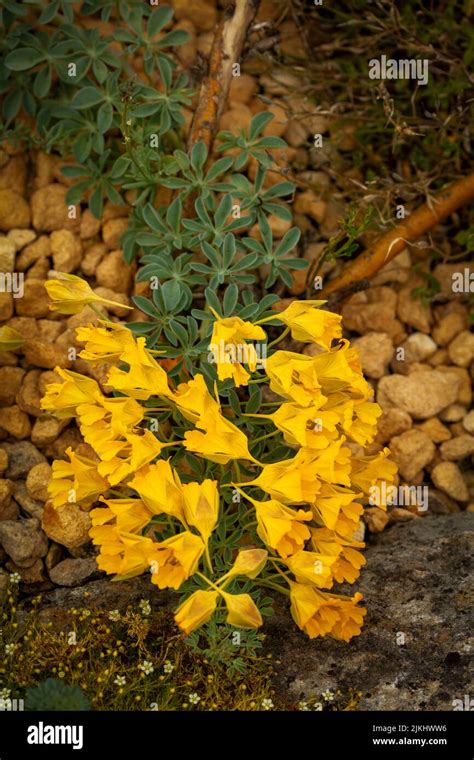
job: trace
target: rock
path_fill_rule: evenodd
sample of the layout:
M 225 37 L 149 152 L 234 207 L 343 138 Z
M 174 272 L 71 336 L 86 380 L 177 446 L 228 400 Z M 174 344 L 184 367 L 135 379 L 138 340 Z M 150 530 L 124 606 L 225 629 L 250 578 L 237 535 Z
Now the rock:
M 57 544 L 53 542 L 50 546 L 45 561 L 46 569 L 50 570 L 62 560 L 64 555 L 64 548 Z
M 8 457 L 7 452 L 1 449 L 0 450 L 0 474 L 4 473 L 8 466 Z
M 430 486 L 428 494 L 428 509 L 431 514 L 451 514 L 460 512 L 460 508 L 456 501 L 441 491 L 439 491 Z
M 27 340 L 23 346 L 23 351 L 25 358 L 29 364 L 35 365 L 47 369 L 53 369 L 57 366 L 68 368 L 72 366 L 72 361 L 68 355 L 68 347 L 63 347 L 57 344 L 51 344 L 37 340 Z
M 241 103 L 235 103 L 234 101 L 229 109 L 224 112 L 220 119 L 219 125 L 221 130 L 229 131 L 236 135 L 238 135 L 241 129 L 248 131 L 253 117 L 253 113 L 248 106 Z
M 453 364 L 454 364 L 460 367 L 468 367 L 474 359 L 474 333 L 467 330 L 458 334 L 451 342 L 448 347 L 448 354 Z
M 120 245 L 121 236 L 128 230 L 128 219 L 120 216 L 119 218 L 107 220 L 102 227 L 102 235 L 103 241 L 109 250 L 116 250 Z
M 24 297 L 15 300 L 15 308 L 17 316 L 23 316 L 35 318 L 43 318 L 50 314 L 48 299 L 43 280 L 31 279 L 24 282 Z
M 11 561 L 6 562 L 7 568 L 13 573 L 18 573 L 21 577 L 22 583 L 30 585 L 34 584 L 43 583 L 46 579 L 44 572 L 44 566 L 41 559 L 37 559 L 31 566 L 25 567 L 20 566 Z
M 435 447 L 431 439 L 422 431 L 418 429 L 414 429 L 406 431 L 399 436 L 392 438 L 390 444 L 391 458 L 395 461 L 398 466 L 400 475 L 409 482 L 413 480 L 418 473 L 428 464 L 431 462 L 435 452 Z
M 0 427 L 14 437 L 14 438 L 21 439 L 27 438 L 30 434 L 31 430 L 31 426 L 28 415 L 24 412 L 16 405 L 12 405 L 12 406 L 0 408 Z
M 100 574 L 95 559 L 91 558 L 78 558 L 76 559 L 65 559 L 54 566 L 49 572 L 50 579 L 57 585 L 69 587 L 78 586 L 84 583 L 94 577 Z
M 131 284 L 132 274 L 132 268 L 124 262 L 121 250 L 116 250 L 110 252 L 102 259 L 97 268 L 96 273 L 96 277 L 98 285 L 109 288 L 116 291 L 124 293 L 128 292 Z
M 39 379 L 41 375 L 41 370 L 35 369 L 26 373 L 20 388 L 15 398 L 17 404 L 23 411 L 35 416 L 39 416 L 44 413 L 40 406 L 40 401 L 42 397 L 38 385 Z
M 413 283 L 401 289 L 398 294 L 397 315 L 400 320 L 423 333 L 429 333 L 432 321 L 432 316 L 430 308 L 423 305 L 419 300 L 412 298 L 412 292 L 416 285 Z
M 466 329 L 468 321 L 464 312 L 452 312 L 443 317 L 433 329 L 432 334 L 433 338 L 438 346 L 446 346 L 461 332 Z
M 101 287 L 94 288 L 95 293 L 103 298 L 115 301 L 120 304 L 130 305 L 129 299 L 125 293 L 117 293 L 109 288 Z M 119 306 L 108 304 L 106 308 L 108 312 L 112 313 L 120 317 L 127 317 L 130 313 L 129 309 Z
M 452 289 L 459 279 L 464 283 L 465 270 L 472 272 L 472 263 L 463 261 L 453 263 L 439 264 L 433 269 L 433 277 L 440 283 L 441 287 L 439 295 L 451 299 L 460 297 L 459 290 Z
M 7 589 L 9 584 L 9 577 L 7 573 L 0 567 L 0 604 L 5 598 L 7 593 Z
M 0 367 L 0 405 L 10 406 L 14 404 L 16 395 L 21 387 L 22 381 L 25 375 L 25 370 L 19 367 Z
M 396 295 L 389 287 L 370 288 L 372 289 L 355 295 L 343 306 L 342 311 L 343 322 L 346 328 L 362 334 L 368 333 L 373 331 L 388 334 L 392 339 L 397 340 L 404 335 L 403 324 L 395 317 Z
M 80 237 L 82 240 L 89 239 L 95 237 L 99 233 L 101 226 L 101 220 L 96 218 L 88 208 L 82 214 L 80 228 Z
M 46 503 L 43 514 L 42 522 L 42 526 L 47 536 L 56 542 L 70 549 L 74 549 L 79 547 L 90 541 L 89 532 L 91 525 L 91 520 L 87 512 L 82 511 L 76 504 L 68 504 L 56 509 L 49 503 Z
M 441 462 L 434 467 L 431 473 L 431 477 L 434 484 L 438 489 L 457 501 L 466 502 L 469 500 L 469 493 L 461 472 L 458 466 L 452 462 Z
M 440 443 L 448 440 L 451 438 L 451 434 L 448 428 L 443 425 L 437 417 L 433 417 L 418 425 L 418 429 L 422 431 L 435 443 Z
M 38 446 L 43 446 L 51 444 L 57 439 L 64 427 L 69 423 L 69 419 L 62 419 L 60 420 L 53 417 L 41 417 L 35 421 L 31 433 L 31 442 Z
M 306 214 L 320 224 L 324 221 L 327 209 L 327 203 L 323 200 L 316 197 L 312 190 L 309 190 L 297 195 L 294 204 L 294 212 L 302 214 Z
M 9 320 L 13 316 L 14 310 L 14 301 L 12 293 L 6 292 L 0 292 L 0 321 L 4 321 Z
M 411 272 L 412 264 L 410 254 L 408 249 L 404 249 L 398 255 L 384 266 L 378 272 L 372 279 L 372 284 L 378 286 L 393 282 L 405 283 L 408 280 Z
M 20 155 L 12 156 L 4 166 L 3 165 L 0 171 L 0 189 L 7 189 L 12 190 L 17 194 L 21 196 L 25 195 L 27 172 L 26 162 L 24 157 Z
M 38 559 L 46 555 L 48 548 L 48 544 L 47 537 L 41 529 L 38 520 L 33 518 L 20 521 L 4 521 L 0 523 L 0 543 L 13 561 L 22 567 L 29 567 Z
M 231 103 L 236 101 L 247 104 L 250 102 L 257 92 L 257 83 L 256 78 L 248 74 L 241 74 L 240 76 L 232 78 L 229 91 L 229 100 Z
M 34 230 L 26 229 L 11 229 L 7 235 L 8 239 L 13 243 L 16 253 L 22 249 L 27 245 L 33 242 L 36 238 L 36 233 Z
M 474 436 L 466 434 L 453 438 L 449 441 L 447 441 L 441 445 L 440 450 L 442 458 L 448 461 L 452 461 L 464 459 L 474 453 Z
M 471 410 L 463 419 L 462 424 L 466 431 L 471 434 L 474 434 L 474 410 Z
M 100 242 L 89 247 L 86 251 L 81 262 L 81 269 L 84 274 L 88 276 L 94 276 L 99 263 L 107 252 L 107 249 L 105 245 Z
M 52 470 L 51 466 L 47 463 L 40 463 L 31 468 L 26 479 L 26 488 L 29 495 L 34 499 L 41 502 L 46 502 L 48 498 L 48 485 L 51 478 Z
M 370 533 L 378 533 L 383 531 L 387 525 L 389 520 L 389 517 L 386 511 L 376 507 L 365 508 L 363 517 L 365 522 L 366 523 Z
M 7 232 L 15 228 L 25 228 L 29 227 L 30 221 L 30 208 L 28 204 L 22 196 L 10 189 L 0 189 L 0 230 Z
M 18 506 L 15 501 L 10 499 L 1 504 L 0 505 L 0 521 L 15 521 L 19 518 L 20 512 Z
M 416 371 L 407 377 L 396 374 L 383 377 L 379 382 L 377 400 L 384 410 L 394 406 L 403 410 L 416 419 L 425 419 L 436 416 L 440 411 L 456 400 L 459 383 L 438 370 Z
M 434 354 L 437 349 L 436 344 L 430 336 L 420 332 L 415 332 L 409 336 L 403 345 L 405 352 L 405 360 L 407 363 L 416 362 L 422 362 L 429 357 Z
M 4 505 L 4 504 L 9 502 L 15 488 L 14 482 L 8 479 L 0 478 L 0 505 Z
M 466 407 L 457 403 L 448 406 L 440 413 L 440 417 L 444 422 L 453 423 L 459 422 L 465 415 L 466 411 Z
M 386 373 L 388 365 L 392 358 L 394 353 L 394 349 L 392 341 L 389 335 L 385 333 L 371 332 L 366 335 L 353 341 L 353 347 L 357 348 L 359 352 L 363 371 L 365 375 L 376 379 L 380 378 Z
M 62 229 L 53 231 L 50 238 L 54 269 L 59 272 L 72 273 L 79 267 L 82 255 L 82 245 L 79 237 L 67 229 Z
M 188 19 L 192 22 L 196 29 L 204 32 L 213 30 L 217 23 L 217 10 L 213 4 L 205 0 L 173 0 L 173 5 L 175 16 L 177 20 Z
M 15 261 L 16 251 L 13 242 L 6 237 L 0 237 L 0 272 L 3 273 L 13 272 L 15 269 Z
M 450 373 L 458 377 L 460 382 L 456 401 L 467 406 L 471 404 L 473 395 L 472 390 L 471 378 L 467 369 L 448 365 L 439 365 L 438 370 L 442 372 Z
M 393 507 L 389 513 L 389 520 L 390 524 L 402 522 L 408 522 L 419 517 L 417 514 L 404 508 L 400 507 Z
M 325 637 L 311 641 L 294 626 L 286 603 L 276 598 L 276 615 L 268 619 L 264 629 L 267 636 L 265 645 L 279 662 L 274 684 L 282 698 L 295 702 L 313 696 L 318 697 L 325 689 L 363 692 L 358 709 L 367 711 L 452 710 L 454 698 L 470 692 L 471 684 L 469 667 L 470 655 L 466 643 L 471 636 L 469 615 L 474 585 L 469 563 L 473 548 L 474 514 L 462 514 L 398 524 L 374 537 L 374 543 L 366 551 L 367 562 L 356 588 L 363 594 L 368 611 L 362 633 L 348 644 Z M 383 576 L 390 579 L 390 593 L 380 580 Z
M 8 457 L 8 466 L 5 472 L 5 477 L 15 480 L 27 475 L 30 469 L 36 464 L 47 461 L 45 458 L 31 442 L 27 441 L 13 443 L 0 443 L 0 449 L 5 451 Z
M 44 234 L 36 240 L 24 248 L 18 256 L 16 262 L 16 266 L 19 271 L 26 271 L 31 265 L 40 260 L 45 259 L 51 254 L 51 247 L 50 238 Z
M 412 421 L 410 415 L 406 412 L 400 409 L 392 408 L 394 409 L 388 409 L 379 417 L 377 427 L 377 441 L 384 443 L 388 441 L 393 437 L 401 434 L 408 430 L 412 427 Z
M 16 481 L 15 486 L 14 498 L 21 508 L 24 513 L 41 521 L 44 507 L 42 502 L 34 499 L 30 496 L 26 488 L 26 482 L 22 480 L 20 481 Z
M 80 206 L 76 205 L 75 208 L 76 218 L 69 218 L 69 209 L 65 197 L 67 190 L 65 186 L 59 183 L 52 183 L 34 192 L 31 198 L 32 218 L 34 228 L 39 231 L 50 232 L 63 229 L 78 230 L 80 226 Z M 28 225 L 18 225 L 13 226 L 29 226 Z
M 79 431 L 76 426 L 72 426 L 65 429 L 55 441 L 44 449 L 45 454 L 53 459 L 62 458 L 62 459 L 66 458 L 66 451 L 70 446 L 74 451 L 76 449 L 83 439 Z

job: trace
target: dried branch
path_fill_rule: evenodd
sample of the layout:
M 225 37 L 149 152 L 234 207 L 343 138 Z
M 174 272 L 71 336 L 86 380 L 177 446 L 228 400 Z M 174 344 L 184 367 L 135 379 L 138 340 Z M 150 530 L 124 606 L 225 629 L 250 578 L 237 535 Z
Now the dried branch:
M 413 243 L 456 210 L 474 199 L 474 173 L 459 180 L 443 190 L 432 199 L 430 204 L 426 203 L 420 207 L 347 265 L 341 275 L 328 282 L 321 292 L 325 298 L 332 293 L 350 288 L 354 283 L 369 279 L 375 275 L 378 270 L 400 253 L 407 244 Z

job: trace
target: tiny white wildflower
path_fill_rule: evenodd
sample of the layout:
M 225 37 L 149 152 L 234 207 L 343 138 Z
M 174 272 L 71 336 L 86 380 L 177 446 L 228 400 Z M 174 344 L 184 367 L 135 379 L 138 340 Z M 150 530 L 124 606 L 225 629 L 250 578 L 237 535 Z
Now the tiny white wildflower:
M 144 660 L 143 662 L 139 664 L 138 668 L 146 675 L 147 675 L 151 674 L 154 670 L 153 664 L 149 661 L 148 660 Z
M 10 689 L 9 689 L 5 687 L 1 690 L 0 691 L 0 699 L 2 700 L 6 700 L 9 698 L 11 693 Z
M 9 577 L 10 583 L 16 585 L 20 583 L 21 579 L 20 573 L 14 572 L 9 575 Z
M 166 660 L 163 666 L 163 669 L 165 673 L 169 674 L 173 671 L 175 666 L 172 664 L 170 660 Z
M 126 677 L 118 674 L 114 680 L 114 684 L 121 687 L 125 685 L 126 681 Z
M 332 691 L 328 689 L 326 691 L 322 693 L 322 696 L 324 700 L 328 702 L 332 702 L 334 699 L 334 695 Z
M 151 606 L 149 601 L 145 599 L 141 599 L 139 603 L 139 606 L 142 613 L 144 616 L 150 615 L 151 611 Z
M 116 621 L 120 620 L 120 614 L 119 610 L 115 609 L 110 611 L 109 612 L 108 616 L 111 621 Z
M 309 711 L 309 709 L 308 705 L 306 701 L 300 701 L 298 707 L 300 711 Z
M 189 703 L 194 704 L 192 705 L 197 705 L 198 703 L 201 699 L 198 694 L 194 692 L 195 693 L 191 693 L 188 697 Z
M 5 652 L 7 656 L 11 656 L 14 654 L 16 647 L 16 645 L 12 643 L 10 644 L 6 644 L 5 647 Z
M 262 701 L 261 705 L 263 710 L 270 710 L 274 708 L 274 704 L 272 700 L 268 698 L 264 698 Z

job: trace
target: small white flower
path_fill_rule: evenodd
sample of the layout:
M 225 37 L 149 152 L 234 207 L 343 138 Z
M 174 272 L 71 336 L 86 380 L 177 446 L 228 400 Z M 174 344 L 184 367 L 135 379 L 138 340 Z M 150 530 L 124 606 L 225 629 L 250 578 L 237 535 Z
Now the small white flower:
M 153 664 L 149 661 L 148 660 L 144 660 L 143 662 L 139 664 L 138 668 L 146 675 L 147 675 L 151 674 L 154 670 Z
M 201 699 L 198 694 L 194 692 L 189 695 L 188 698 L 189 703 L 194 704 L 192 705 L 197 705 Z
M 334 699 L 334 695 L 332 691 L 328 689 L 326 691 L 322 693 L 322 696 L 324 700 L 328 702 L 332 702 Z
M 16 585 L 20 583 L 21 579 L 20 573 L 14 572 L 12 573 L 11 573 L 9 577 L 10 583 Z
M 115 679 L 114 680 L 114 684 L 121 687 L 125 685 L 126 681 L 126 677 L 125 676 L 117 675 Z
M 169 674 L 173 671 L 175 666 L 172 664 L 170 660 L 166 660 L 163 666 L 163 669 L 165 673 Z
M 148 616 L 151 612 L 151 608 L 150 603 L 149 601 L 145 599 L 141 599 L 139 603 L 139 606 L 141 611 L 144 616 Z
M 271 710 L 274 708 L 274 704 L 272 700 L 269 698 L 264 698 L 262 701 L 261 705 L 263 710 Z
M 308 705 L 306 701 L 300 701 L 298 705 L 298 709 L 301 711 L 309 711 L 309 709 Z
M 0 691 L 0 699 L 2 700 L 6 700 L 9 698 L 11 693 L 10 689 L 9 689 L 5 687 L 1 690 Z
M 129 127 L 130 125 L 131 127 L 132 121 L 131 119 L 127 119 L 126 123 Z
M 111 610 L 108 615 L 109 619 L 112 621 L 116 621 L 120 620 L 120 614 L 119 610 L 115 609 L 116 610 Z
M 5 647 L 5 652 L 7 656 L 11 656 L 14 654 L 16 647 L 16 645 L 12 643 L 10 644 L 6 644 Z

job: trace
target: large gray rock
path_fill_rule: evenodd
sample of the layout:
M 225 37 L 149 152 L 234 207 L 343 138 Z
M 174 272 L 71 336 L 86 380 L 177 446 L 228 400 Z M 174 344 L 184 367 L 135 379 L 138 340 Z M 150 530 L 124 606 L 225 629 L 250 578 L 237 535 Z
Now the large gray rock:
M 469 575 L 469 565 L 474 543 L 474 513 L 463 513 L 456 515 L 433 517 L 396 525 L 375 537 L 375 543 L 366 550 L 367 563 L 356 586 L 363 594 L 368 611 L 361 635 L 348 644 L 326 638 L 311 641 L 296 629 L 288 614 L 281 611 L 266 624 L 267 642 L 277 662 L 276 689 L 296 703 L 305 697 L 318 696 L 327 689 L 355 690 L 363 693 L 359 706 L 361 710 L 453 710 L 452 700 L 474 692 L 469 663 L 473 645 L 471 611 L 474 599 L 474 577 Z

